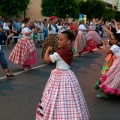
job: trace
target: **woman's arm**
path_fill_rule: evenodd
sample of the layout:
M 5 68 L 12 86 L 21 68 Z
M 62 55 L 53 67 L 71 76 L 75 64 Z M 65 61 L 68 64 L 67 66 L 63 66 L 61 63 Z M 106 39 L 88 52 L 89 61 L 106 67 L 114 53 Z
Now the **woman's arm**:
M 113 21 L 115 24 L 115 28 L 117 32 L 119 30 L 117 24 L 118 23 L 114 20 Z
M 48 49 L 46 50 L 44 58 L 45 62 L 49 63 L 52 62 L 49 56 L 49 52 L 53 49 L 52 47 L 48 47 Z
M 29 36 L 30 34 L 35 32 L 35 28 L 34 28 L 30 31 L 25 33 L 26 36 Z
M 105 27 L 104 26 L 102 27 L 104 31 L 108 33 L 109 36 L 110 34 L 110 37 L 113 33 Z
M 113 52 L 107 48 L 106 45 L 105 41 L 103 39 L 103 48 L 106 53 L 107 54 L 109 54 Z
M 97 22 L 96 23 L 96 24 L 100 24 L 102 22 L 103 18 L 102 18 Z

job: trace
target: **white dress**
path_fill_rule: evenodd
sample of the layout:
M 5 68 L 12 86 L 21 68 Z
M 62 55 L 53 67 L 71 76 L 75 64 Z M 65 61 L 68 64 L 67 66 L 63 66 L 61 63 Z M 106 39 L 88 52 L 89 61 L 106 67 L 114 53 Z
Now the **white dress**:
M 114 52 L 115 59 L 112 65 L 108 71 L 104 74 L 103 74 L 101 78 L 102 84 L 100 84 L 100 88 L 106 93 L 114 94 L 120 96 L 120 47 L 116 45 L 113 45 L 110 50 L 112 50 L 113 54 Z
M 78 81 L 74 73 L 69 69 L 70 67 L 59 55 L 59 54 L 55 52 L 53 55 L 50 55 L 51 61 L 54 62 L 56 61 L 56 69 L 52 70 L 50 77 L 45 87 L 42 98 L 39 103 L 36 110 L 36 120 L 89 120 L 89 114 L 87 106 L 81 89 Z

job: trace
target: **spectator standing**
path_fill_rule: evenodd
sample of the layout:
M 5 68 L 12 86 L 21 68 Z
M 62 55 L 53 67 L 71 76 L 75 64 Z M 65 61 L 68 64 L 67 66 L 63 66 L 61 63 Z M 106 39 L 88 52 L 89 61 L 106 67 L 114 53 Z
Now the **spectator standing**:
M 37 37 L 37 41 L 40 45 L 41 48 L 44 40 L 44 25 L 41 19 L 39 19 L 38 24 L 38 28 Z
M 21 32 L 21 28 L 20 21 L 19 23 L 17 18 L 15 18 L 15 21 L 14 19 L 12 26 L 14 31 L 15 29 L 16 31 L 16 32 L 15 36 L 19 36 L 20 30 Z M 14 38 L 14 43 L 17 43 L 18 38 Z
M 44 40 L 47 38 L 48 34 L 48 24 L 46 23 L 44 23 Z
M 0 26 L 4 27 L 3 26 L 4 22 L 2 18 L 2 16 L 0 16 Z

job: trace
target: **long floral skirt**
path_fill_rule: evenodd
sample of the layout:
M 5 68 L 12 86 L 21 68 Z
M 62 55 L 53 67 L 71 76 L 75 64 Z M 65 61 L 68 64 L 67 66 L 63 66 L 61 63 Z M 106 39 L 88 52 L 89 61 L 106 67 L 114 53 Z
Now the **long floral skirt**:
M 78 81 L 74 73 L 70 70 L 63 70 L 54 69 L 51 73 L 50 78 L 49 78 L 44 91 L 43 94 L 42 98 L 39 103 L 36 110 L 36 120 L 89 120 L 89 112 L 81 89 Z

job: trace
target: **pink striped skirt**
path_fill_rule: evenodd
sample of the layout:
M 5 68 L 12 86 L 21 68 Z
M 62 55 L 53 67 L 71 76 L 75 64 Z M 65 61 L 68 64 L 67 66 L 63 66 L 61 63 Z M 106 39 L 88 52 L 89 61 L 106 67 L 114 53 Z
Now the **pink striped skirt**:
M 102 44 L 101 38 L 99 34 L 95 31 L 92 30 L 88 32 L 88 34 L 96 43 L 98 45 Z
M 70 70 L 63 70 L 54 69 L 51 73 L 50 78 L 49 78 L 44 91 L 43 94 L 42 98 L 39 103 L 36 110 L 36 120 L 89 120 L 89 113 L 84 97 L 78 81 L 74 73 Z
M 113 94 L 120 96 L 120 57 L 117 57 L 114 61 L 111 67 L 107 70 L 105 74 L 102 75 L 101 80 L 101 84 L 99 86 L 105 93 L 110 94 L 108 93 Z

